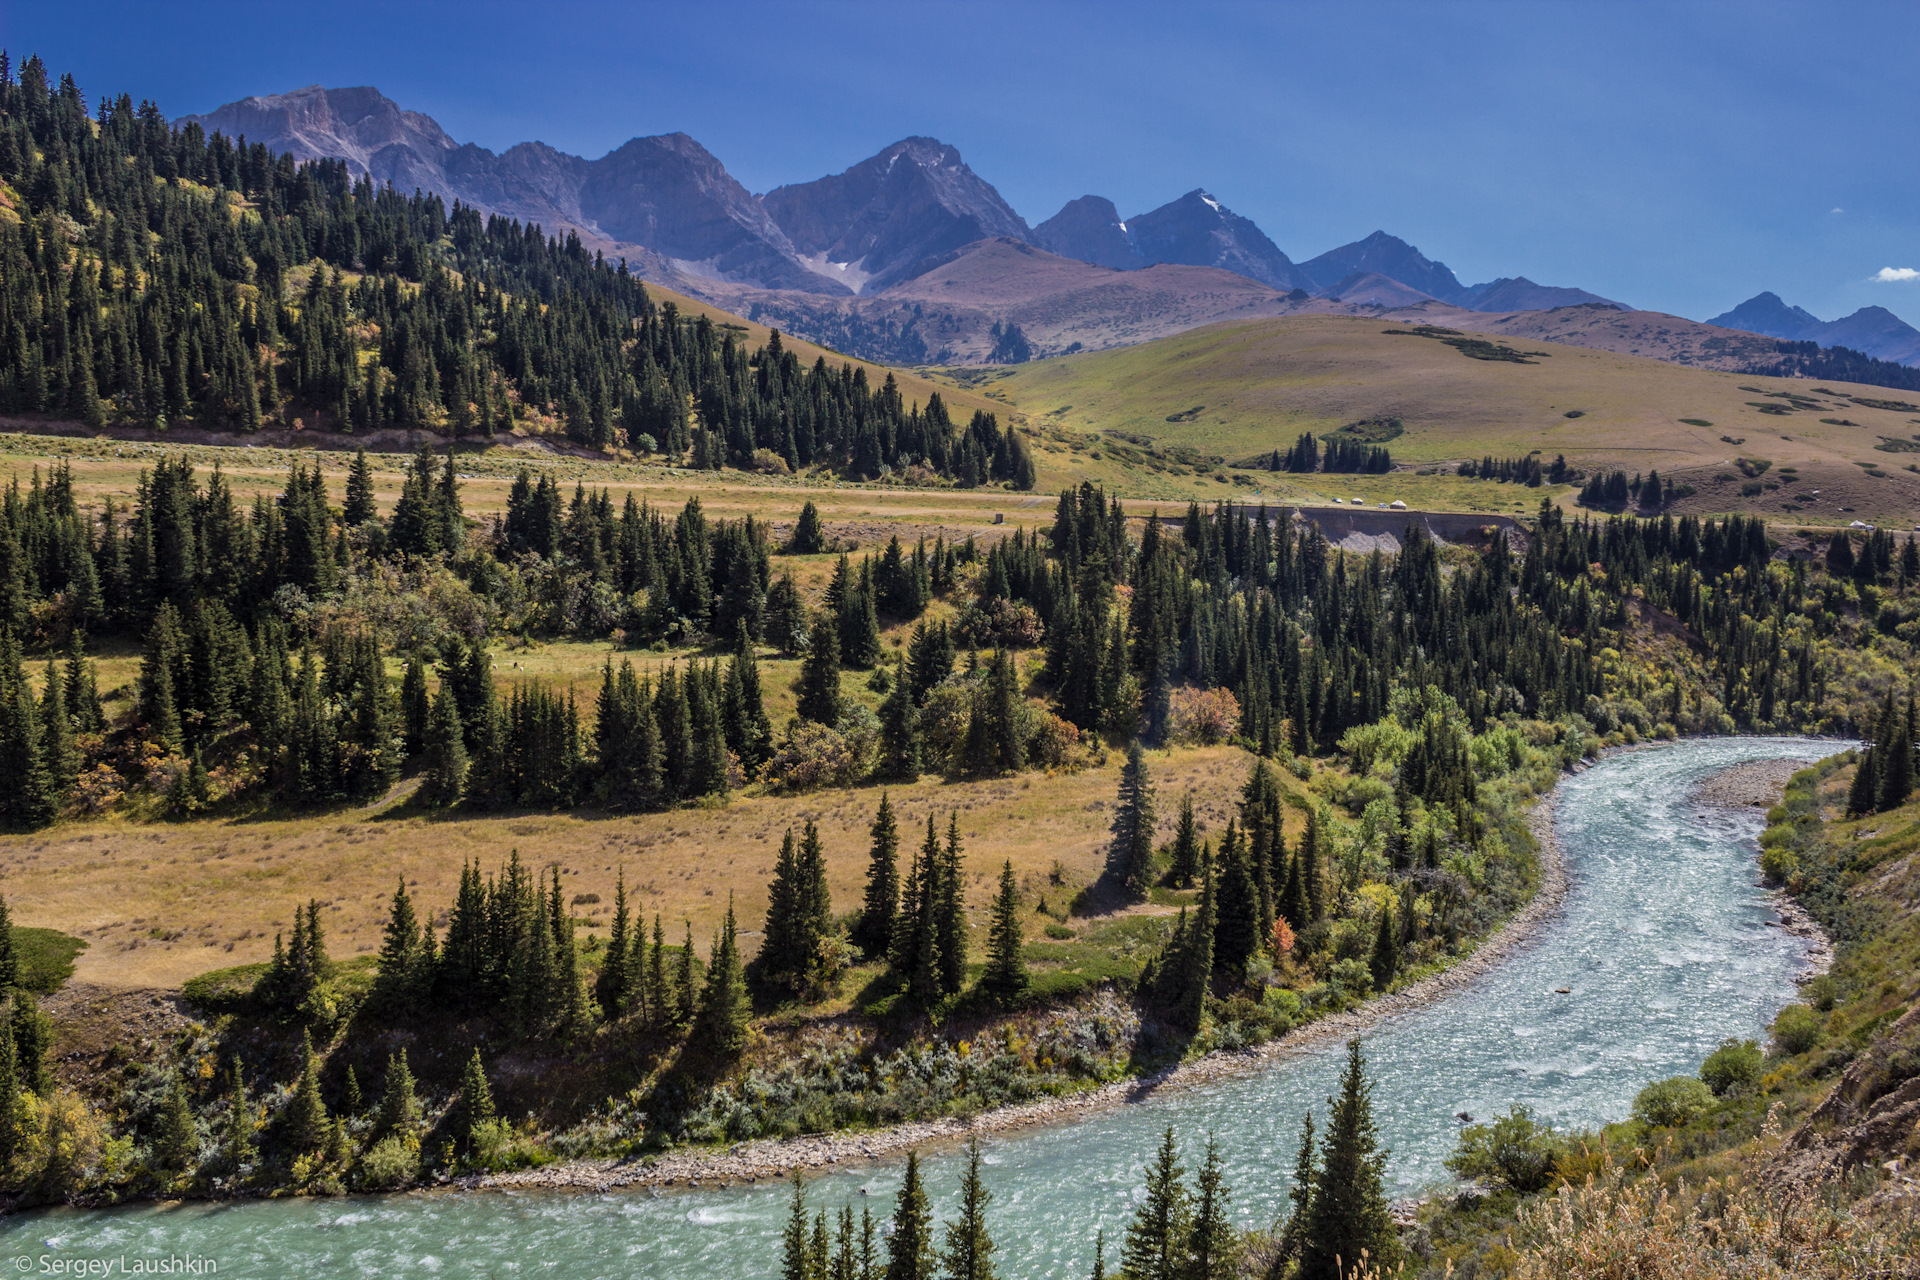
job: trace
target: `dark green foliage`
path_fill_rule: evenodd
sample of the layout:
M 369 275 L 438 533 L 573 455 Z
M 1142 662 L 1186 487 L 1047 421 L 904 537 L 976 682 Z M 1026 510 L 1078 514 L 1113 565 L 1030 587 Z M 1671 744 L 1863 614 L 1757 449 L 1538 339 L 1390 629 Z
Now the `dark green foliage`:
M 1375 989 L 1384 992 L 1398 972 L 1400 943 L 1395 912 L 1388 907 L 1379 911 L 1376 931 L 1369 958 L 1369 967 Z
M 410 1133 L 420 1121 L 421 1109 L 404 1048 L 389 1058 L 383 1092 L 375 1114 L 372 1135 L 375 1139 L 391 1135 Z
M 315 1152 L 325 1144 L 331 1133 L 331 1121 L 321 1093 L 318 1075 L 318 1061 L 310 1037 L 303 1032 L 302 1064 L 300 1074 L 281 1118 L 281 1129 L 285 1140 L 293 1150 L 303 1153 Z
M 835 620 L 830 615 L 813 618 L 810 626 L 809 643 L 797 685 L 799 696 L 797 710 L 802 718 L 830 726 L 838 724 L 841 708 L 840 679 L 840 642 Z
M 1528 1196 L 1548 1188 L 1554 1178 L 1555 1161 L 1561 1150 L 1550 1126 L 1535 1120 L 1530 1109 L 1516 1103 L 1507 1115 L 1495 1118 L 1492 1122 L 1470 1125 L 1462 1130 L 1454 1153 L 1446 1159 L 1446 1167 L 1458 1177 L 1475 1180 Z
M 15 1056 L 14 1070 L 19 1088 L 44 1097 L 52 1092 L 53 1078 L 46 1060 L 53 1040 L 53 1024 L 48 1015 L 41 1010 L 33 994 L 22 987 L 12 990 L 9 1024 Z
M 1213 952 L 1213 969 L 1233 980 L 1238 980 L 1262 945 L 1258 891 L 1246 854 L 1246 845 L 1231 819 L 1215 861 L 1218 872 L 1218 923 Z
M 1201 853 L 1191 791 L 1182 796 L 1175 838 L 1171 847 L 1171 857 L 1166 879 L 1175 888 L 1189 888 L 1198 873 Z
M 1341 1280 L 1347 1268 L 1356 1264 L 1364 1249 L 1370 1265 L 1386 1271 L 1397 1265 L 1401 1253 L 1398 1235 L 1388 1210 L 1383 1181 L 1387 1152 L 1379 1147 L 1371 1110 L 1371 1084 L 1365 1076 L 1365 1063 L 1357 1037 L 1349 1042 L 1349 1054 L 1340 1097 L 1332 1100 L 1300 1251 L 1300 1280 Z
M 476 1127 L 494 1119 L 495 1106 L 486 1072 L 476 1047 L 463 1068 L 452 1120 L 452 1130 L 462 1143 L 471 1143 Z
M 787 549 L 790 553 L 803 555 L 818 554 L 826 549 L 825 537 L 818 510 L 813 501 L 808 500 L 803 506 L 792 532 Z
M 425 803 L 443 806 L 458 804 L 465 795 L 470 765 L 464 742 L 464 732 L 450 691 L 444 683 L 433 697 L 422 740 L 423 772 L 420 796 Z
M 1229 1212 L 1230 1189 L 1226 1184 L 1216 1143 L 1210 1134 L 1203 1164 L 1197 1176 L 1192 1208 L 1186 1265 L 1182 1273 L 1184 1280 L 1233 1280 L 1238 1274 L 1239 1240 Z
M 694 1038 L 711 1054 L 724 1058 L 736 1057 L 744 1046 L 749 1013 L 744 972 L 738 951 L 734 910 L 730 899 L 724 923 L 714 944 L 693 1030 Z
M 869 864 L 862 912 L 850 940 L 870 957 L 883 956 L 891 946 L 899 906 L 898 829 L 888 795 L 884 791 L 870 830 Z
M 1121 779 L 1112 828 L 1112 842 L 1106 873 L 1131 896 L 1144 899 L 1152 880 L 1153 841 L 1155 826 L 1154 799 L 1150 772 L 1139 742 L 1130 744 Z
M 933 1244 L 933 1226 L 930 1209 L 921 1179 L 917 1151 L 909 1151 L 902 1189 L 898 1193 L 892 1231 L 887 1240 L 887 1262 L 883 1280 L 935 1280 L 936 1261 Z
M 1010 860 L 1004 864 L 993 909 L 989 935 L 987 964 L 981 980 L 982 987 L 998 998 L 1008 1001 L 1027 990 L 1029 980 L 1023 958 L 1024 940 L 1020 923 L 1019 893 Z
M 943 1280 L 996 1280 L 997 1272 L 992 1258 L 997 1248 L 987 1229 L 986 1211 L 993 1195 L 984 1186 L 980 1145 L 977 1135 L 968 1144 L 967 1164 L 962 1176 L 958 1214 L 946 1227 L 942 1266 Z
M 170 1081 L 160 1113 L 153 1143 L 153 1156 L 159 1168 L 176 1175 L 190 1174 L 195 1164 L 199 1143 L 198 1126 L 183 1082 L 176 1072 Z
M 805 992 L 821 977 L 823 947 L 834 927 L 825 871 L 824 856 L 815 823 L 807 822 L 801 843 L 797 848 L 790 827 L 786 832 L 769 889 L 769 902 L 761 950 L 757 965 L 763 980 Z
M 1172 1127 L 1168 1128 L 1146 1172 L 1145 1194 L 1127 1228 L 1123 1248 L 1122 1274 L 1129 1280 L 1184 1280 L 1190 1255 L 1191 1197 L 1183 1179 L 1184 1171 L 1178 1160 Z

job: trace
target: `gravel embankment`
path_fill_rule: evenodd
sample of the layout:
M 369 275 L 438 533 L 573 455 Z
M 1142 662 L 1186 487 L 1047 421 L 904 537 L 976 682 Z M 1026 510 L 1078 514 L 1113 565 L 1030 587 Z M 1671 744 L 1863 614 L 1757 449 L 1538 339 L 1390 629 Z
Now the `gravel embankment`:
M 1791 776 L 1807 766 L 1805 761 L 1792 759 L 1750 761 L 1719 772 L 1700 784 L 1693 797 L 1702 807 L 1729 810 L 1769 809 L 1778 802 Z M 1834 958 L 1831 942 L 1817 922 L 1783 889 L 1773 889 L 1768 896 L 1779 918 L 1767 924 L 1808 942 L 1805 958 L 1807 968 L 1795 979 L 1803 986 L 1829 971 Z
M 910 1149 L 957 1143 L 968 1136 L 1062 1122 L 1099 1109 L 1142 1103 L 1167 1090 L 1189 1087 L 1267 1066 L 1358 1034 L 1389 1018 L 1420 1009 L 1465 988 L 1513 954 L 1534 942 L 1563 901 L 1567 886 L 1566 869 L 1552 832 L 1552 795 L 1534 804 L 1528 823 L 1538 842 L 1542 876 L 1537 894 L 1473 952 L 1440 972 L 1353 1011 L 1322 1019 L 1277 1040 L 1241 1051 L 1223 1051 L 1140 1078 L 1116 1082 L 1087 1092 L 988 1111 L 969 1121 L 950 1119 L 905 1124 L 882 1130 L 751 1141 L 720 1152 L 709 1149 L 678 1151 L 635 1160 L 587 1160 L 518 1172 L 459 1179 L 455 1185 L 465 1188 L 538 1188 L 601 1191 L 630 1187 L 730 1187 L 784 1176 L 798 1169 L 815 1171 L 902 1155 Z

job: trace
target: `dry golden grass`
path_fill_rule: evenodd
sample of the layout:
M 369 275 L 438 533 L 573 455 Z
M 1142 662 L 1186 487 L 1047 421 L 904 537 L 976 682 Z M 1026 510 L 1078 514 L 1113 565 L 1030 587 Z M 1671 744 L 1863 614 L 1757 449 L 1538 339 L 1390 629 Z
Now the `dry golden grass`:
M 402 802 L 315 816 L 216 818 L 179 823 L 71 822 L 43 832 L 0 838 L 0 887 L 18 924 L 62 929 L 90 941 L 77 963 L 76 979 L 109 987 L 172 987 L 206 970 L 266 959 L 295 902 L 322 900 L 332 954 L 339 959 L 376 950 L 396 877 L 405 876 L 421 910 L 439 913 L 451 902 L 463 861 L 475 858 L 490 872 L 515 848 L 529 864 L 560 864 L 570 895 L 599 894 L 574 910 L 603 924 L 609 918 L 616 870 L 623 868 L 636 911 L 664 915 L 674 936 L 688 918 L 703 944 L 733 896 L 744 929 L 757 930 L 765 911 L 767 883 L 783 831 L 811 819 L 821 827 L 836 910 L 857 908 L 864 881 L 870 824 L 882 787 L 797 796 L 736 795 L 725 807 L 628 816 L 584 812 L 441 818 L 412 816 Z M 1101 768 L 948 785 L 930 776 L 915 784 L 888 788 L 900 822 L 904 855 L 921 838 L 930 812 L 944 835 L 948 814 L 957 811 L 966 848 L 966 886 L 975 920 L 982 920 L 1002 861 L 1010 858 L 1024 885 L 1058 904 L 1097 875 L 1103 861 L 1121 761 L 1116 754 Z M 1180 793 L 1192 788 L 1200 816 L 1218 833 L 1245 778 L 1250 757 L 1222 746 L 1153 755 L 1162 839 L 1170 838 Z

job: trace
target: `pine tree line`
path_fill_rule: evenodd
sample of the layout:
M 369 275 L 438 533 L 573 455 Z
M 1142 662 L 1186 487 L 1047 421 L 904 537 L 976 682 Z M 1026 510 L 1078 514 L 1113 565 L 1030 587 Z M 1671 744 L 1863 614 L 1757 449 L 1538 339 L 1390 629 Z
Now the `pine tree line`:
M 0 228 L 0 332 L 9 335 L 0 364 L 0 410 L 156 426 L 184 423 L 246 431 L 297 417 L 348 433 L 392 427 L 489 436 L 517 424 L 558 424 L 578 443 L 665 452 L 702 468 L 753 464 L 758 453 L 867 479 L 916 465 L 970 486 L 999 481 L 1031 489 L 1035 467 L 1025 438 L 983 411 L 959 429 L 936 393 L 923 406 L 904 404 L 891 373 L 878 389 L 852 364 L 804 366 L 775 336 L 756 352 L 705 316 L 683 320 L 672 305 L 657 306 L 627 269 L 531 225 L 352 178 L 343 160 L 295 161 L 259 145 L 169 125 L 156 106 L 121 96 L 90 108 L 70 74 L 53 87 L 39 58 L 27 58 L 16 77 L 0 62 L 0 176 L 25 198 L 21 216 Z M 76 247 L 63 228 L 82 228 Z

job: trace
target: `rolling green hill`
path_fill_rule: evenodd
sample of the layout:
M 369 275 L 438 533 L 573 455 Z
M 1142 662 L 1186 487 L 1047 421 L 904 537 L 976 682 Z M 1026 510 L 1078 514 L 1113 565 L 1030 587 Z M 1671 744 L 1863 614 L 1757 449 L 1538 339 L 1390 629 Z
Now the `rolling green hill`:
M 1756 511 L 1797 523 L 1912 522 L 1920 500 L 1920 398 L 1856 384 L 1821 384 L 1683 367 L 1651 359 L 1542 341 L 1430 331 L 1364 318 L 1313 316 L 1221 323 L 1129 348 L 1045 360 L 970 377 L 969 386 L 1014 407 L 1055 448 L 1116 461 L 1140 492 L 1158 495 L 1180 457 L 1225 463 L 1220 479 L 1285 497 L 1347 496 L 1489 510 L 1536 505 L 1539 495 L 1487 482 L 1409 473 L 1473 458 L 1563 454 L 1582 469 L 1654 470 L 1698 489 L 1677 510 Z M 1398 419 L 1404 429 L 1388 443 L 1399 470 L 1386 477 L 1281 476 L 1235 469 L 1310 432 L 1318 436 L 1370 419 Z

